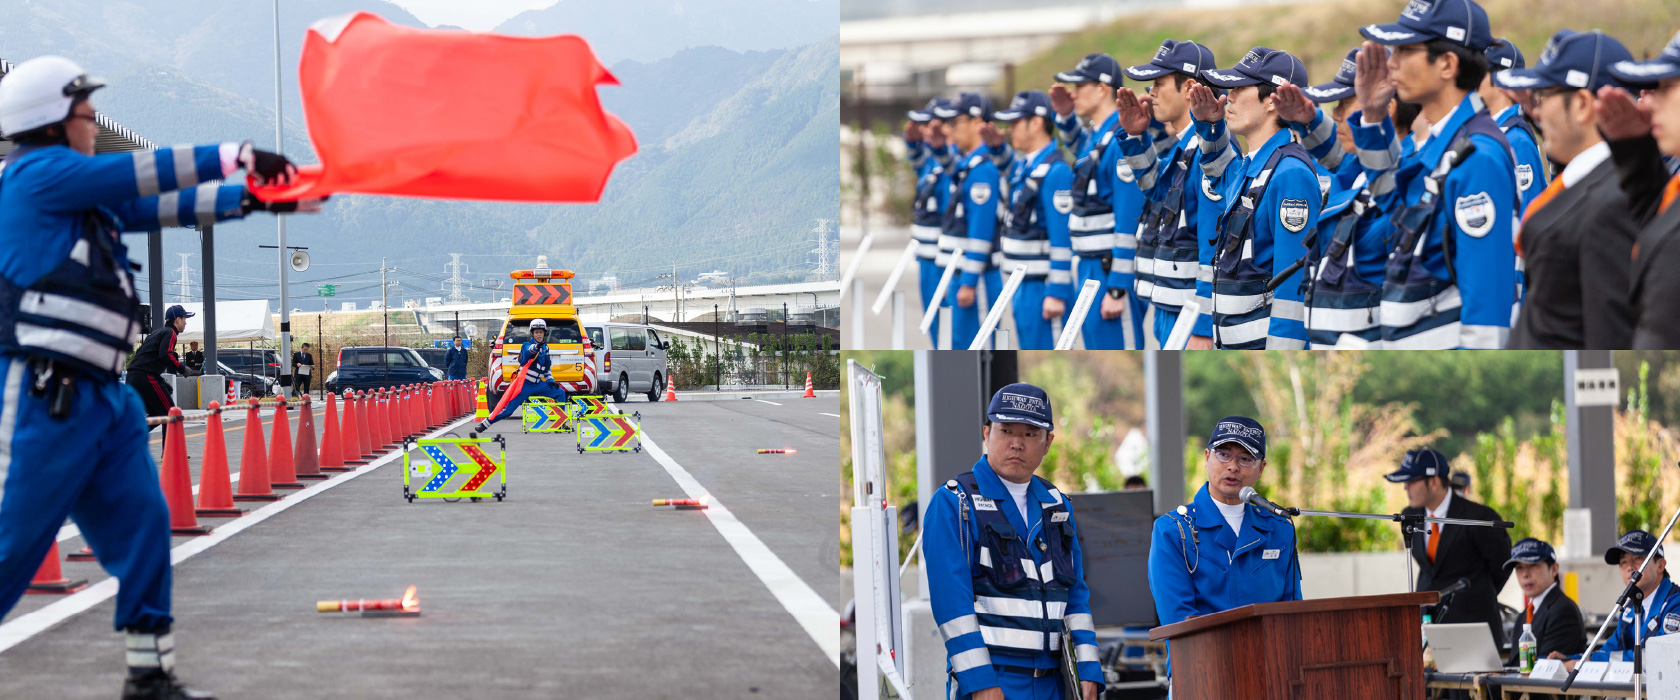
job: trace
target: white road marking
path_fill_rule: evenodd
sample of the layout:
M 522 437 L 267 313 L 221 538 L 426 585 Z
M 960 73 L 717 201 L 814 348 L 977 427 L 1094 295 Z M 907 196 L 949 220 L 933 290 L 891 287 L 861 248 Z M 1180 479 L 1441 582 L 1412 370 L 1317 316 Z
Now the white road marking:
M 399 448 L 353 471 L 340 473 L 328 480 L 321 481 L 213 529 L 210 535 L 193 538 L 171 550 L 171 564 L 177 565 L 244 530 L 327 490 L 401 457 L 404 452 Z M 108 577 L 87 588 L 44 607 L 0 625 L 0 654 L 61 622 L 113 597 L 119 588 L 116 577 Z M 469 415 L 431 433 L 427 437 L 435 437 L 475 420 Z M 837 614 L 833 629 L 838 630 Z
M 824 600 L 712 495 L 704 514 L 736 552 L 835 665 L 839 667 L 839 613 Z M 668 472 L 689 498 L 698 499 L 710 493 L 686 470 L 659 447 L 644 431 L 641 437 L 643 448 Z
M 837 414 L 823 412 L 819 412 L 819 415 L 823 415 L 828 416 L 839 418 L 840 416 Z
M 772 405 L 781 406 L 782 404 L 761 399 L 753 399 L 760 402 L 767 403 Z

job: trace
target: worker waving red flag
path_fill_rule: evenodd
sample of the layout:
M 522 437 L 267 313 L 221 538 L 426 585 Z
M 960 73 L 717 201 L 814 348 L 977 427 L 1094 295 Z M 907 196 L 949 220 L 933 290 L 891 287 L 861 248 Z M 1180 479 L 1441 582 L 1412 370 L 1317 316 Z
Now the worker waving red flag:
M 248 183 L 256 196 L 266 201 L 288 201 L 344 193 L 380 194 L 429 198 L 545 202 L 597 202 L 613 167 L 637 150 L 634 134 L 621 120 L 604 111 L 594 89 L 601 84 L 618 84 L 582 38 L 571 35 L 533 38 L 398 26 L 366 11 L 316 21 L 306 34 L 298 73 L 309 134 L 321 164 L 302 167 L 291 184 L 259 186 L 254 180 Z

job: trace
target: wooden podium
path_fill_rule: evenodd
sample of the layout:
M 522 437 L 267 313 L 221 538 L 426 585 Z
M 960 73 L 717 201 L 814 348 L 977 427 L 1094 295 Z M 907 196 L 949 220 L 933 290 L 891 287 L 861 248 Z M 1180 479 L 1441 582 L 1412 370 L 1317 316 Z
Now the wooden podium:
M 1438 593 L 1427 592 L 1254 604 L 1151 629 L 1151 640 L 1170 640 L 1174 700 L 1421 700 L 1425 695 L 1420 606 L 1436 604 Z

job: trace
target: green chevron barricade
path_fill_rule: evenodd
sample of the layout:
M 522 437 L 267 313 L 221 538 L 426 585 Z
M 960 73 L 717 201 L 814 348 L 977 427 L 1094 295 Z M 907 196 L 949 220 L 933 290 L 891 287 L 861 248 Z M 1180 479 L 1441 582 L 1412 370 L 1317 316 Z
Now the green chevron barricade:
M 570 404 L 562 404 L 546 397 L 535 396 L 528 399 L 522 407 L 522 431 L 526 433 L 559 433 L 572 432 Z
M 493 438 L 487 437 L 405 438 L 403 442 L 403 491 L 405 499 L 412 503 L 417 498 L 457 499 L 465 497 L 475 502 L 483 498 L 494 498 L 501 502 L 506 496 L 506 446 L 504 438 L 499 435 Z M 482 490 L 492 478 L 499 478 L 499 490 Z M 444 489 L 457 475 L 465 478 L 452 490 Z M 417 490 L 411 488 L 410 477 L 426 479 Z M 410 452 L 416 448 L 425 453 L 425 458 L 415 458 Z M 498 448 L 495 457 L 486 449 L 494 442 Z
M 573 422 L 578 453 L 640 451 L 640 413 L 631 414 L 618 414 L 600 413 L 575 416 Z
M 570 397 L 571 401 L 567 407 L 569 417 L 574 421 L 584 415 L 608 413 L 609 408 L 601 395 L 575 395 Z

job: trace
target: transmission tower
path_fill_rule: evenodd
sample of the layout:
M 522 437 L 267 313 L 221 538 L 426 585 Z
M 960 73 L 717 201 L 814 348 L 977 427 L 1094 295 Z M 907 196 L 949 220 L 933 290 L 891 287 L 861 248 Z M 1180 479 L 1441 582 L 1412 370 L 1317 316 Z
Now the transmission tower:
M 836 271 L 834 263 L 837 253 L 837 245 L 831 246 L 828 237 L 828 229 L 830 221 L 826 219 L 818 219 L 818 225 L 813 231 L 816 236 L 816 248 L 811 251 L 817 258 L 815 273 L 819 278 L 825 279 Z
M 450 294 L 445 299 L 446 303 L 455 304 L 467 303 L 468 299 L 463 290 L 463 285 L 470 285 L 469 281 L 463 278 L 462 274 L 467 271 L 467 265 L 460 260 L 463 254 L 457 253 L 450 253 L 452 261 L 445 265 L 445 269 L 451 273 L 450 279 L 442 283 L 443 288 L 449 290 Z
M 179 253 L 181 260 L 181 266 L 175 271 L 180 275 L 177 283 L 179 287 L 178 301 L 187 302 L 191 301 L 190 294 L 190 288 L 191 284 L 190 277 L 192 270 L 187 262 L 191 253 Z

